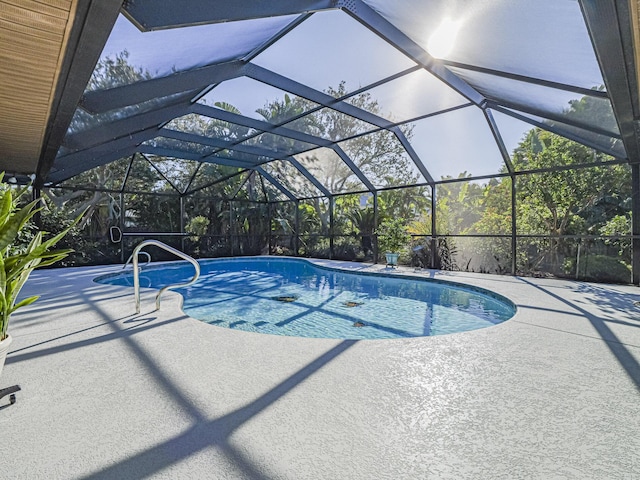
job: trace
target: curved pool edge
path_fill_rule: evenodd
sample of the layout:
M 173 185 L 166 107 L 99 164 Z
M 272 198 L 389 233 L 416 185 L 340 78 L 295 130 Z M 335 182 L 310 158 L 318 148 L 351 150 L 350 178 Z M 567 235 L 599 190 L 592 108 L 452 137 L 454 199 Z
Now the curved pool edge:
M 337 266 L 327 266 L 314 262 L 321 259 L 299 259 L 307 261 L 317 268 L 333 271 L 346 272 L 357 275 L 376 275 L 385 276 L 391 278 L 405 279 L 410 278 L 416 280 L 454 286 L 459 288 L 471 290 L 492 297 L 497 300 L 506 303 L 514 310 L 514 314 L 504 322 L 511 320 L 517 314 L 518 310 L 516 303 L 506 296 L 486 288 L 457 281 L 448 280 L 431 277 L 424 277 L 419 274 L 423 272 L 407 271 L 403 270 L 399 271 L 395 268 L 383 267 L 385 271 L 355 271 Z M 372 267 L 380 267 L 382 264 L 360 264 Z M 442 271 L 436 270 L 425 270 L 424 272 L 434 273 Z M 278 257 L 283 258 L 297 259 L 297 257 Z M 356 262 L 348 262 L 353 264 L 360 265 Z M 413 267 L 403 267 L 407 269 Z
M 448 286 L 474 292 L 481 295 L 485 295 L 503 303 L 514 311 L 509 318 L 490 326 L 481 328 L 435 335 L 377 339 L 365 339 L 369 341 L 409 340 L 419 338 L 433 338 L 458 334 L 466 334 L 490 329 L 506 324 L 515 319 L 519 312 L 517 304 L 507 294 L 493 290 L 496 286 L 491 287 L 477 285 L 476 280 L 484 283 L 489 279 L 495 280 L 505 277 L 500 275 L 479 274 L 464 272 L 416 269 L 412 267 L 401 266 L 394 268 L 389 268 L 382 264 L 365 263 L 336 260 L 280 256 L 255 255 L 257 256 L 201 258 L 197 262 L 205 265 L 209 263 L 224 262 L 228 263 L 254 260 L 275 262 L 286 261 L 304 262 L 320 270 L 364 276 L 380 276 L 397 279 L 412 280 Z M 184 297 L 177 291 L 168 291 L 179 295 L 178 307 L 183 314 L 191 319 L 204 324 L 247 334 L 282 336 L 289 336 L 293 338 L 304 338 L 312 340 L 335 340 L 335 338 L 320 338 L 274 334 L 267 332 L 255 332 L 232 329 L 208 323 L 190 315 L 184 311 Z M 188 263 L 182 260 L 156 262 L 143 269 L 143 271 L 159 269 L 174 265 L 182 267 Z M 121 275 L 126 273 L 125 269 L 96 276 L 92 281 L 100 284 L 99 280 Z M 466 279 L 436 278 L 435 275 L 444 276 L 465 276 Z M 158 292 L 158 288 L 148 287 L 141 287 L 141 291 Z M 132 289 L 131 285 L 122 288 Z

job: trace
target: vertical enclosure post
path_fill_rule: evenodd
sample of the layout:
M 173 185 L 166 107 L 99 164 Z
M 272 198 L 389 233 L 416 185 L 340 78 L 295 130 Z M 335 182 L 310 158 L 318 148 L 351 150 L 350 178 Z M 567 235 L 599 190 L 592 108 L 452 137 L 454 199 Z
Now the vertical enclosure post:
M 125 225 L 125 206 L 124 195 L 122 192 L 119 194 L 120 214 L 120 227 L 121 231 L 124 231 Z M 120 235 L 120 251 L 121 263 L 125 263 L 125 250 L 124 235 Z
M 294 250 L 295 256 L 299 256 L 300 229 L 300 204 L 299 200 L 295 200 L 295 222 L 294 241 Z
M 231 256 L 234 256 L 234 233 L 233 209 L 233 203 L 230 199 L 229 202 L 229 234 L 230 252 Z
M 379 220 L 378 190 L 373 192 L 374 223 L 374 228 L 372 233 L 373 237 L 373 253 L 374 259 L 373 257 L 374 264 L 378 264 L 379 255 L 377 235 L 375 232 L 377 231 Z
M 180 200 L 179 204 L 180 210 L 180 219 L 179 226 L 180 224 L 181 244 L 181 249 L 184 253 L 185 249 L 185 235 L 184 237 L 185 229 L 185 212 L 184 199 L 183 195 L 180 195 L 179 200 Z
M 431 199 L 431 260 L 431 268 L 436 268 L 438 262 L 437 241 L 436 214 L 436 184 L 433 184 L 431 190 L 432 190 Z
M 335 197 L 331 196 L 329 199 L 329 216 L 330 214 L 329 221 L 330 219 L 329 226 L 329 233 L 330 247 L 329 258 L 332 259 L 334 258 L 334 217 Z
M 267 237 L 268 243 L 268 255 L 271 255 L 272 249 L 272 207 L 273 203 L 271 202 L 267 202 L 267 231 L 268 239 Z
M 632 281 L 634 285 L 640 285 L 640 164 L 634 162 L 631 166 L 632 188 L 632 223 L 631 227 L 632 241 Z
M 516 204 L 516 181 L 517 177 L 513 174 L 511 177 L 511 257 L 512 255 L 511 264 L 511 274 L 514 275 L 516 274 L 517 266 L 517 227 Z
M 43 202 L 41 199 L 41 189 L 35 182 L 32 186 L 32 199 L 35 200 L 40 199 L 38 207 L 43 207 Z M 38 229 L 38 230 L 42 230 L 42 220 L 41 213 L 38 209 L 35 214 L 33 220 Z

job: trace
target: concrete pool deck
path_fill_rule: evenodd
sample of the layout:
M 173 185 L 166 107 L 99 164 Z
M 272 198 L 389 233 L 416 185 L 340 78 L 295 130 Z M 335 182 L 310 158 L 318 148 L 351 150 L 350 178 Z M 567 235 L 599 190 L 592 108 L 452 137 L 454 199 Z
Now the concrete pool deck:
M 447 279 L 487 288 L 510 298 L 519 308 L 513 320 L 485 329 L 451 335 L 394 340 L 348 341 L 271 336 L 224 329 L 189 318 L 180 311 L 180 296 L 168 293 L 160 311 L 154 311 L 154 291 L 143 292 L 142 314 L 135 315 L 132 289 L 93 283 L 95 276 L 120 270 L 121 266 L 46 270 L 33 273 L 22 294 L 42 294 L 41 300 L 13 316 L 9 331 L 15 339 L 0 379 L 0 388 L 20 383 L 16 404 L 9 406 L 7 398 L 0 400 L 0 477 L 19 479 L 116 479 L 161 478 L 226 479 L 631 479 L 640 478 L 640 323 L 640 291 L 637 287 L 454 272 L 397 270 L 401 273 Z M 321 264 L 360 270 L 387 271 L 384 266 L 317 260 Z

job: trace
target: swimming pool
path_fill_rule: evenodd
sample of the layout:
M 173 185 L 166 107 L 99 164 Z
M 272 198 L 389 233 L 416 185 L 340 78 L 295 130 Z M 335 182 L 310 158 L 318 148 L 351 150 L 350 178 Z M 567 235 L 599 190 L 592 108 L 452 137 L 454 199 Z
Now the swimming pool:
M 423 278 L 401 278 L 397 275 L 357 273 L 315 265 L 303 259 L 264 257 L 200 260 L 201 277 L 193 286 L 176 290 L 184 297 L 183 311 L 190 316 L 210 324 L 233 329 L 270 334 L 322 338 L 361 339 L 381 339 L 441 335 L 483 328 L 504 322 L 515 314 L 515 305 L 507 299 L 486 290 L 455 283 Z M 158 288 L 187 281 L 193 276 L 193 267 L 184 261 L 145 268 L 140 275 L 141 287 Z M 122 274 L 97 277 L 96 282 L 120 285 L 133 285 L 133 277 L 130 271 Z

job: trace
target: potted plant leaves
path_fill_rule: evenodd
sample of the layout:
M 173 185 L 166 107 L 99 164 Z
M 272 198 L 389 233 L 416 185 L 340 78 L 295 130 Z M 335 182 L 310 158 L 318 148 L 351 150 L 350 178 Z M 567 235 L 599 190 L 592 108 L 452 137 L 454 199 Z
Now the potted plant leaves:
M 378 251 L 385 252 L 387 266 L 397 266 L 399 256 L 401 252 L 407 245 L 411 238 L 402 219 L 398 218 L 384 220 L 376 230 L 378 245 Z
M 36 301 L 40 297 L 32 296 L 18 301 L 18 295 L 34 268 L 49 266 L 66 257 L 73 250 L 53 250 L 54 246 L 65 236 L 68 231 L 77 221 L 68 228 L 44 241 L 44 232 L 38 231 L 25 245 L 19 245 L 19 237 L 29 232 L 29 222 L 40 209 L 39 198 L 21 206 L 20 200 L 29 189 L 25 187 L 17 190 L 2 182 L 5 174 L 0 172 L 0 373 L 1 373 L 12 339 L 8 332 L 11 315 L 17 310 Z

